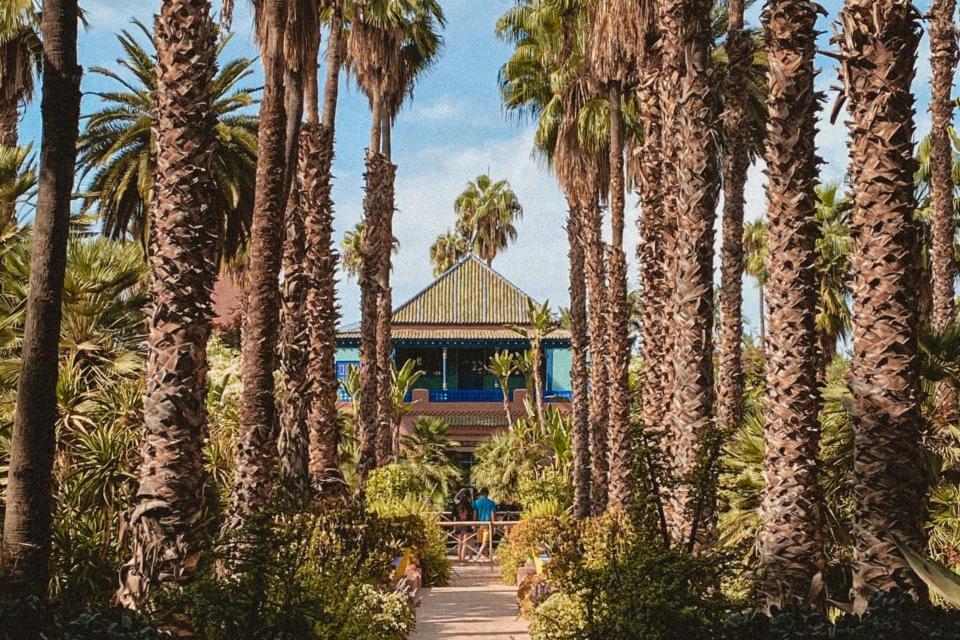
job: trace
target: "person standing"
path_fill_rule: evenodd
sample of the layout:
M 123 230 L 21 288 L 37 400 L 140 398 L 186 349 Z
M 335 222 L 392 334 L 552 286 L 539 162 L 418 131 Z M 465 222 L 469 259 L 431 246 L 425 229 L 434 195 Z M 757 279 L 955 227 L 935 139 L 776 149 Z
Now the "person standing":
M 489 489 L 485 487 L 480 490 L 480 497 L 474 501 L 473 506 L 477 521 L 484 522 L 489 522 L 493 520 L 493 516 L 496 511 L 497 507 L 496 503 L 489 498 Z M 488 558 L 492 558 L 492 546 L 491 531 L 489 526 L 481 526 L 478 532 L 480 543 L 480 547 L 474 559 L 479 559 L 483 556 L 485 547 L 488 551 Z
M 457 493 L 454 500 L 453 517 L 458 522 L 468 522 L 474 520 L 474 511 L 471 500 L 469 489 L 464 488 Z M 460 561 L 465 560 L 469 546 L 469 539 L 472 533 L 472 527 L 463 525 L 455 527 L 454 531 L 457 541 L 457 556 Z

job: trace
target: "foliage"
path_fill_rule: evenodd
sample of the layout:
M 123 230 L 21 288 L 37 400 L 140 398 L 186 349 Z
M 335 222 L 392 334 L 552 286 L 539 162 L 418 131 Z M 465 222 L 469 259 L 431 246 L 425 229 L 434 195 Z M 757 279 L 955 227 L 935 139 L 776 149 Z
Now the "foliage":
M 502 579 L 508 584 L 512 585 L 516 584 L 517 569 L 527 562 L 545 553 L 549 554 L 557 545 L 563 536 L 568 536 L 570 530 L 575 526 L 568 514 L 550 514 L 548 515 L 525 515 L 518 524 L 514 525 L 507 536 L 498 546 L 497 553 Z
M 84 211 L 97 207 L 102 222 L 104 235 L 114 239 L 134 238 L 146 244 L 149 227 L 149 205 L 152 195 L 156 156 L 153 123 L 157 79 L 154 56 L 127 30 L 117 36 L 125 55 L 116 62 L 133 77 L 127 78 L 109 69 L 95 66 L 91 72 L 119 83 L 121 90 L 97 94 L 105 104 L 103 108 L 87 116 L 87 123 L 78 145 L 81 180 L 92 174 L 85 195 Z M 252 88 L 238 88 L 236 84 L 252 75 L 253 60 L 242 58 L 223 62 L 213 82 L 214 111 L 217 117 L 216 128 L 218 143 L 213 162 L 213 176 L 217 188 L 212 191 L 215 214 L 225 222 L 223 254 L 227 259 L 234 258 L 248 235 L 253 206 L 257 145 L 257 118 L 240 112 L 255 104 Z M 146 39 L 152 43 L 152 33 L 145 25 L 135 20 L 135 25 Z M 222 54 L 227 39 L 218 44 L 218 57 Z
M 960 640 L 960 611 L 938 608 L 925 603 L 915 601 L 909 595 L 878 593 L 872 599 L 864 615 L 846 614 L 832 622 L 814 611 L 806 609 L 792 609 L 774 613 L 770 618 L 757 611 L 742 613 L 732 617 L 720 638 L 724 640 L 898 640 L 908 638 L 938 638 Z
M 726 572 L 726 558 L 719 554 L 695 556 L 663 547 L 659 539 L 646 534 L 643 527 L 633 523 L 623 514 L 614 512 L 584 521 L 561 536 L 546 566 L 546 579 L 567 596 L 562 611 L 555 611 L 563 600 L 542 611 L 537 608 L 530 638 L 562 638 L 590 640 L 624 639 L 663 640 L 674 639 L 681 640 L 713 639 L 716 630 L 721 627 L 730 606 L 724 599 L 720 587 Z M 573 620 L 580 621 L 579 626 L 570 626 Z
M 172 636 L 157 630 L 147 617 L 121 608 L 108 608 L 96 613 L 77 613 L 64 606 L 62 602 L 54 599 L 42 600 L 32 597 L 26 599 L 0 602 L 0 640 L 45 640 L 55 638 L 59 640 L 153 640 Z
M 461 482 L 461 473 L 449 455 L 449 451 L 460 445 L 446 436 L 449 426 L 443 417 L 421 416 L 414 421 L 412 433 L 401 437 L 401 449 L 398 459 L 398 463 L 405 466 L 417 480 L 420 494 L 442 504 Z
M 249 518 L 240 530 L 224 534 L 207 555 L 199 578 L 178 593 L 159 594 L 152 605 L 166 618 L 184 614 L 193 622 L 198 637 L 205 640 L 246 638 L 341 640 L 404 640 L 413 628 L 414 613 L 405 593 L 391 590 L 393 561 L 404 548 L 421 544 L 416 522 L 409 518 L 386 518 L 352 506 L 287 515 L 279 508 Z
M 410 496 L 402 498 L 395 497 L 370 501 L 370 508 L 381 517 L 405 518 L 414 522 L 416 529 L 420 534 L 417 545 L 411 547 L 413 552 L 416 564 L 421 568 L 424 587 L 445 586 L 449 583 L 453 566 L 447 555 L 446 543 L 447 539 L 446 533 L 440 525 L 440 516 L 434 507 L 428 503 Z

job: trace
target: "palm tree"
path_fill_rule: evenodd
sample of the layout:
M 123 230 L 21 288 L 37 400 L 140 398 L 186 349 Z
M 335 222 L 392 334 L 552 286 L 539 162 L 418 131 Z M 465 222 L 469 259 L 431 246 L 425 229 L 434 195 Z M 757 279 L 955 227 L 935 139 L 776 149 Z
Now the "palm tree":
M 528 327 L 524 327 L 517 325 L 509 325 L 510 329 L 527 339 L 530 344 L 530 364 L 529 368 L 534 385 L 534 404 L 537 420 L 542 429 L 546 428 L 546 413 L 544 395 L 544 387 L 541 370 L 542 358 L 542 346 L 543 340 L 557 329 L 558 325 L 549 309 L 549 301 L 545 301 L 542 305 L 538 306 L 528 298 L 526 311 Z
M 364 209 L 367 232 L 363 248 L 363 261 L 359 275 L 361 290 L 361 395 L 360 416 L 361 478 L 365 479 L 367 472 L 389 456 L 389 439 L 392 408 L 389 395 L 390 373 L 392 297 L 390 288 L 392 221 L 394 206 L 394 186 L 396 167 L 390 162 L 392 126 L 406 97 L 411 91 L 417 78 L 433 64 L 442 46 L 442 40 L 435 30 L 444 26 L 443 10 L 435 0 L 369 0 L 351 5 L 350 31 L 347 41 L 348 64 L 360 87 L 368 98 L 372 114 L 371 143 L 367 153 L 366 190 Z
M 768 277 L 766 262 L 769 255 L 768 244 L 768 229 L 764 220 L 758 219 L 744 225 L 743 239 L 744 257 L 744 272 L 757 280 L 759 312 L 759 327 L 758 342 L 760 350 L 764 350 L 766 337 L 765 320 L 765 289 Z
M 515 356 L 505 349 L 496 353 L 490 358 L 490 362 L 486 370 L 497 378 L 502 392 L 504 409 L 508 425 L 513 423 L 510 407 L 510 395 L 509 382 L 511 377 L 517 370 Z
M 767 279 L 768 323 L 764 476 L 767 482 L 760 509 L 762 525 L 758 540 L 760 588 L 769 609 L 805 603 L 815 591 L 812 587 L 824 564 L 820 535 L 822 502 L 818 481 L 819 462 L 818 379 L 820 361 L 816 321 L 818 290 L 815 249 L 818 235 L 816 183 L 819 163 L 815 150 L 817 95 L 814 89 L 817 5 L 807 0 L 773 0 L 763 14 L 765 43 L 770 68 L 766 159 L 768 239 Z
M 447 231 L 445 234 L 438 236 L 436 240 L 430 247 L 430 262 L 433 267 L 433 273 L 435 278 L 455 266 L 468 252 L 469 242 L 458 232 Z
M 400 443 L 402 447 L 399 452 L 398 461 L 410 469 L 414 477 L 432 499 L 441 503 L 450 495 L 460 479 L 460 473 L 448 453 L 460 445 L 446 434 L 449 426 L 444 418 L 432 416 L 421 416 L 414 421 L 412 433 L 402 437 Z
M 895 548 L 891 533 L 920 552 L 925 546 L 924 517 L 927 485 L 919 439 L 923 429 L 917 339 L 920 236 L 914 213 L 916 207 L 913 176 L 917 165 L 913 155 L 913 98 L 910 92 L 920 34 L 915 7 L 901 0 L 847 0 L 839 17 L 841 32 L 836 38 L 842 58 L 841 74 L 850 117 L 851 187 L 855 195 L 850 227 L 856 240 L 851 259 L 853 270 L 853 359 L 850 387 L 853 394 L 854 444 L 854 597 L 856 607 L 862 611 L 874 592 L 896 588 L 923 596 L 926 589 Z
M 16 146 L 18 141 L 19 107 L 22 102 L 30 102 L 34 92 L 34 74 L 41 72 L 42 44 L 38 33 L 40 18 L 34 0 L 8 0 L 0 9 L 0 145 L 9 147 Z
M 727 430 L 737 427 L 742 419 L 744 383 L 741 359 L 741 347 L 743 336 L 742 316 L 743 238 L 744 192 L 750 160 L 748 133 L 747 83 L 754 52 L 751 34 L 744 26 L 744 0 L 735 0 L 729 4 L 725 48 L 728 59 L 723 120 L 724 141 L 723 176 L 724 199 L 721 256 L 721 280 L 719 302 L 717 406 L 716 424 L 720 429 Z
M 577 38 L 578 33 L 585 33 L 589 23 L 584 3 L 572 3 L 568 5 L 531 0 L 516 5 L 503 14 L 497 22 L 497 37 L 515 45 L 515 51 L 500 72 L 501 98 L 506 109 L 538 120 L 534 151 L 554 168 L 566 196 L 569 208 L 567 230 L 570 247 L 570 323 L 572 356 L 574 479 L 574 518 L 583 519 L 591 512 L 590 498 L 592 479 L 590 440 L 591 435 L 590 400 L 588 385 L 587 351 L 589 346 L 587 304 L 585 236 L 586 211 L 596 206 L 597 195 L 602 186 L 599 167 L 584 158 L 576 128 L 578 109 L 567 110 L 563 97 L 580 89 L 577 71 L 582 60 L 584 38 Z M 595 459 L 604 464 L 605 454 L 602 437 L 594 449 Z M 598 480 L 602 482 L 606 475 L 601 467 Z M 607 489 L 598 490 L 605 500 Z M 564 83 L 553 82 L 562 78 Z
M 210 331 L 212 286 L 218 270 L 217 242 L 223 218 L 213 216 L 213 165 L 217 139 L 213 86 L 216 69 L 216 31 L 207 0 L 164 0 L 154 28 L 157 57 L 156 174 L 149 254 L 151 272 L 144 402 L 144 426 L 139 488 L 130 522 L 133 535 L 132 555 L 121 573 L 120 602 L 134 607 L 155 585 L 172 588 L 189 579 L 194 572 L 203 534 L 204 487 L 203 444 L 206 433 L 206 346 Z
M 712 339 L 713 307 L 713 225 L 719 184 L 718 151 L 712 127 L 717 114 L 715 87 L 711 81 L 709 64 L 711 40 L 710 3 L 703 0 L 670 0 L 662 5 L 659 20 L 662 53 L 661 92 L 665 140 L 664 157 L 664 201 L 668 219 L 675 213 L 677 226 L 675 249 L 676 280 L 673 322 L 676 328 L 675 347 L 671 357 L 675 366 L 669 439 L 674 474 L 681 482 L 665 504 L 671 517 L 675 537 L 693 542 L 703 531 L 700 520 L 710 509 L 703 499 L 696 504 L 689 480 L 697 469 L 701 437 L 712 429 L 713 385 Z
M 81 70 L 77 63 L 77 28 L 78 9 L 76 0 L 44 0 L 42 10 L 43 56 L 43 92 L 48 98 L 42 108 L 42 139 L 39 182 L 34 228 L 30 283 L 15 420 L 11 438 L 10 472 L 7 487 L 0 568 L 8 594 L 45 596 L 49 572 L 51 472 L 55 445 L 56 393 L 62 288 L 64 279 L 71 199 L 75 174 L 76 144 L 79 130 L 80 84 Z
M 633 446 L 629 436 L 630 399 L 629 388 L 629 363 L 630 357 L 629 314 L 626 256 L 622 246 L 625 223 L 624 123 L 623 106 L 624 94 L 633 88 L 638 79 L 627 71 L 638 67 L 651 19 L 649 8 L 637 2 L 627 3 L 604 0 L 597 5 L 588 53 L 588 63 L 593 76 L 607 92 L 609 117 L 609 198 L 611 218 L 611 241 L 607 269 L 609 288 L 608 351 L 603 354 L 608 371 L 609 395 L 609 417 L 608 438 L 610 451 L 609 502 L 613 508 L 628 509 L 633 501 L 632 473 L 633 469 Z
M 325 476 L 339 465 L 338 449 L 337 398 L 338 384 L 335 368 L 335 333 L 339 314 L 335 292 L 338 256 L 332 245 L 333 225 L 333 204 L 331 193 L 335 123 L 340 69 L 342 65 L 343 0 L 335 0 L 329 6 L 329 30 L 322 114 L 308 90 L 307 122 L 301 130 L 301 197 L 306 237 L 305 269 L 307 276 L 306 306 L 310 341 L 310 362 L 307 373 L 315 385 L 309 401 L 308 418 L 310 439 L 309 468 L 311 483 L 315 493 L 321 490 Z
M 514 222 L 522 217 L 522 208 L 515 194 L 505 179 L 494 183 L 487 174 L 477 176 L 456 199 L 454 207 L 458 217 L 457 230 L 468 248 L 490 266 L 498 253 L 506 249 L 511 241 L 516 241 L 517 233 Z
M 84 212 L 96 206 L 105 236 L 116 239 L 132 236 L 146 246 L 150 230 L 149 206 L 152 201 L 157 157 L 154 117 L 156 106 L 157 73 L 154 54 L 145 49 L 133 34 L 125 30 L 117 38 L 126 55 L 116 62 L 133 77 L 129 79 L 108 68 L 94 67 L 92 73 L 119 83 L 124 90 L 97 94 L 105 106 L 86 116 L 87 122 L 79 144 L 79 163 L 82 181 L 92 174 L 84 196 Z M 235 257 L 248 236 L 254 192 L 257 126 L 257 118 L 237 112 L 256 103 L 249 88 L 241 88 L 237 85 L 252 74 L 253 60 L 242 58 L 225 62 L 212 83 L 218 143 L 214 158 L 213 173 L 216 188 L 213 194 L 214 213 L 224 219 L 223 256 L 228 262 Z M 152 41 L 153 35 L 143 23 L 134 21 L 141 34 Z M 218 61 L 228 41 L 223 39 L 217 46 Z
M 255 5 L 261 56 L 264 72 L 264 88 L 260 107 L 255 195 L 245 287 L 246 309 L 242 334 L 243 392 L 241 407 L 241 437 L 237 447 L 233 513 L 240 516 L 258 511 L 270 497 L 272 487 L 277 420 L 274 391 L 274 375 L 279 331 L 281 298 L 278 284 L 282 265 L 284 220 L 290 186 L 286 136 L 287 121 L 284 77 L 288 67 L 284 49 L 289 6 L 287 0 L 266 0 Z
M 954 105 L 951 96 L 953 77 L 957 62 L 957 33 L 954 21 L 957 0 L 934 0 L 929 6 L 931 63 L 933 77 L 931 82 L 932 146 L 931 161 L 932 169 L 931 190 L 933 205 L 932 263 L 934 287 L 933 298 L 933 324 L 941 331 L 953 322 L 956 312 L 954 303 L 956 268 L 954 248 L 954 186 L 952 178 L 953 152 L 949 134 Z

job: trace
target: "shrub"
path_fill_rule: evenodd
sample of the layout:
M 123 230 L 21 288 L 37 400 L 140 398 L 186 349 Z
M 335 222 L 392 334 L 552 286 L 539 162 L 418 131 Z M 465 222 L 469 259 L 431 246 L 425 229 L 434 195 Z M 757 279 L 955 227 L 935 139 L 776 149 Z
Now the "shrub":
M 424 587 L 442 587 L 449 583 L 453 564 L 447 556 L 447 536 L 440 524 L 439 512 L 426 503 L 409 496 L 403 499 L 383 499 L 370 503 L 370 508 L 382 517 L 389 517 L 410 519 L 411 525 L 416 533 L 409 536 L 416 543 L 404 548 L 411 548 L 416 563 L 421 568 Z
M 531 635 L 534 640 L 556 639 L 611 640 L 712 640 L 729 614 L 729 604 L 723 600 L 719 587 L 726 568 L 723 556 L 694 556 L 663 547 L 658 538 L 643 535 L 624 514 L 609 513 L 600 518 L 589 519 L 567 530 L 558 539 L 546 569 L 547 580 L 553 587 L 562 589 L 565 599 L 553 595 L 535 611 Z M 583 611 L 582 625 L 575 627 L 569 622 Z M 560 627 L 550 618 L 556 618 L 562 622 Z
M 573 520 L 565 515 L 543 515 L 525 518 L 512 528 L 506 539 L 500 543 L 497 552 L 502 578 L 507 585 L 515 585 L 517 569 L 525 563 L 544 553 L 551 553 L 561 538 L 569 535 L 569 531 L 573 526 Z
M 197 637 L 207 640 L 224 640 L 238 638 L 262 638 L 274 640 L 404 640 L 413 628 L 414 612 L 405 594 L 392 591 L 393 561 L 404 548 L 423 544 L 415 518 L 385 518 L 356 507 L 343 507 L 331 510 L 311 510 L 290 517 L 276 512 L 262 513 L 250 518 L 240 530 L 224 537 L 206 557 L 200 577 L 178 593 L 160 594 L 152 606 L 172 619 L 182 614 L 194 622 Z
M 863 616 L 851 614 L 842 615 L 833 623 L 811 609 L 791 609 L 775 613 L 771 618 L 755 611 L 738 614 L 730 619 L 722 640 L 874 640 L 929 639 L 960 640 L 960 610 L 949 610 L 914 601 L 909 595 L 886 593 L 878 593 L 872 600 Z
M 402 500 L 410 496 L 420 497 L 423 492 L 423 486 L 408 466 L 400 464 L 389 464 L 370 471 L 365 489 L 368 501 L 373 504 L 385 501 Z
M 108 608 L 96 613 L 73 614 L 56 599 L 43 600 L 32 597 L 18 600 L 0 602 L 0 640 L 43 640 L 55 638 L 59 640 L 157 640 L 171 636 L 156 630 L 148 618 L 121 608 Z

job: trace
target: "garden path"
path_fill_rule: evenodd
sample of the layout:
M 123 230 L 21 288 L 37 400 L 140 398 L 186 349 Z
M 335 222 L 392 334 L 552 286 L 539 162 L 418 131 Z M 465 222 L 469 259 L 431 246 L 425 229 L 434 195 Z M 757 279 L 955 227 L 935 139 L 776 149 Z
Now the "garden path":
M 417 612 L 416 631 L 409 640 L 527 640 L 528 622 L 518 617 L 519 611 L 516 602 L 516 588 L 504 585 L 495 567 L 485 564 L 456 564 L 450 586 L 424 590 L 422 603 Z

